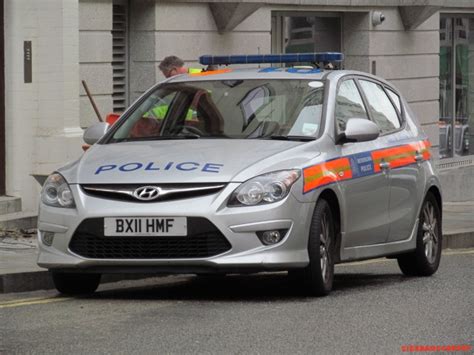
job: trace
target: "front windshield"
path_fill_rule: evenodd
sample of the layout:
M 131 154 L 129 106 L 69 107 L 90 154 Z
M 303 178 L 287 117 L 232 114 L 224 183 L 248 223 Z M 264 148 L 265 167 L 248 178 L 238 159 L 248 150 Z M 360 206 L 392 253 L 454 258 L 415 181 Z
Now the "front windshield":
M 316 138 L 321 124 L 322 109 L 324 98 L 324 86 L 322 81 L 298 80 L 224 80 L 220 81 L 204 81 L 162 84 L 144 100 L 115 131 L 109 142 L 144 140 L 199 138 L 260 139 L 300 139 L 307 140 Z

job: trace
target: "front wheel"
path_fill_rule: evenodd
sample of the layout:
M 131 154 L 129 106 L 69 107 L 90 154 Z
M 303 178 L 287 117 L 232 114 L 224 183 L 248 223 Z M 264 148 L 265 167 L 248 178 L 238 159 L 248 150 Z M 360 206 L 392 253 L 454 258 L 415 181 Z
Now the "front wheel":
M 61 293 L 71 295 L 81 295 L 90 294 L 94 292 L 98 288 L 100 281 L 101 275 L 99 274 L 68 273 L 52 272 L 52 276 L 53 282 L 57 290 Z
M 312 219 L 308 243 L 308 251 L 310 263 L 307 267 L 301 270 L 292 270 L 289 274 L 293 279 L 297 278 L 302 282 L 307 292 L 312 295 L 317 296 L 324 296 L 330 293 L 332 289 L 334 274 L 335 235 L 334 222 L 331 209 L 327 201 L 322 199 L 317 202 Z
M 437 202 L 433 194 L 428 193 L 423 203 L 419 218 L 419 224 L 417 234 L 417 241 L 415 251 L 411 253 L 402 255 L 397 258 L 398 264 L 404 275 L 411 276 L 429 276 L 435 273 L 438 269 L 441 257 L 442 245 L 442 235 L 440 207 Z

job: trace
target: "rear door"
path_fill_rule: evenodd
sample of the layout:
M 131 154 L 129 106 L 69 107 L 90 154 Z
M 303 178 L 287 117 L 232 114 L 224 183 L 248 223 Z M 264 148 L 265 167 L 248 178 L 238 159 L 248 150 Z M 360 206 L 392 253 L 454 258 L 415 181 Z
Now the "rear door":
M 351 166 L 352 178 L 341 182 L 344 197 L 342 218 L 345 231 L 343 242 L 344 248 L 384 243 L 388 237 L 389 229 L 389 216 L 388 212 L 390 188 L 389 179 L 389 174 L 387 170 L 380 171 L 379 167 L 374 165 L 371 152 L 380 147 L 384 139 L 379 138 L 373 141 L 357 143 L 348 143 L 337 146 L 340 156 L 348 158 Z M 337 92 L 335 112 L 336 130 L 338 135 L 344 132 L 348 119 L 357 118 L 369 119 L 367 109 L 354 78 L 349 77 L 340 82 Z

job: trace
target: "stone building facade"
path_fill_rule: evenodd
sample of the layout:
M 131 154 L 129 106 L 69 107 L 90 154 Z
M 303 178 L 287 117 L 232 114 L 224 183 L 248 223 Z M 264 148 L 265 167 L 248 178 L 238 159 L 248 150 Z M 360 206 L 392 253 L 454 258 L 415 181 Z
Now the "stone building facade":
M 38 202 L 39 185 L 32 176 L 47 175 L 59 166 L 81 156 L 82 130 L 98 120 L 80 83 L 86 81 L 101 112 L 121 112 L 149 87 L 162 79 L 158 64 L 163 57 L 173 54 L 183 58 L 189 66 L 196 66 L 198 57 L 203 54 L 239 54 L 306 51 L 341 51 L 345 53 L 344 68 L 374 73 L 389 80 L 404 94 L 430 138 L 442 172 L 446 200 L 474 198 L 472 158 L 474 143 L 470 144 L 474 121 L 474 4 L 472 0 L 305 0 L 216 1 L 106 0 L 0 0 L 4 12 L 2 27 L 4 39 L 2 51 L 4 62 L 4 109 L 0 111 L 0 160 L 5 159 L 4 178 L 0 178 L 0 194 L 21 197 L 24 211 L 34 213 Z M 25 61 L 27 42 L 31 44 L 31 61 Z M 25 71 L 31 70 L 31 82 L 25 81 Z M 381 14 L 386 20 L 379 22 Z

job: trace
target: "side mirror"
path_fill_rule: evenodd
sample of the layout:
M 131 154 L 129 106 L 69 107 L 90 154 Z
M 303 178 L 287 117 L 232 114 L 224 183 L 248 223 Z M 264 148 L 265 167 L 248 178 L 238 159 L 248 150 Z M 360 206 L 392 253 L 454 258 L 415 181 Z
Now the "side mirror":
M 88 127 L 84 133 L 83 138 L 84 142 L 91 145 L 96 143 L 107 131 L 109 127 L 109 124 L 104 122 L 100 122 L 92 125 L 93 126 Z
M 354 118 L 347 120 L 346 128 L 345 132 L 341 138 L 339 139 L 340 143 L 351 142 L 364 142 L 374 140 L 378 138 L 380 133 L 378 126 L 373 122 L 367 119 Z

